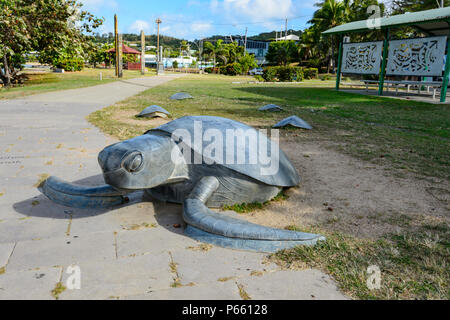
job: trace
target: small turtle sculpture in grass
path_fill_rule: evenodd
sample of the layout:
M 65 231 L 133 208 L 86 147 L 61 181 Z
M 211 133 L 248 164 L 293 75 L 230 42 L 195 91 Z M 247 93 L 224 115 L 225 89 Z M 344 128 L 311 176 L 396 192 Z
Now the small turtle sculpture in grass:
M 179 92 L 174 94 L 169 98 L 172 100 L 177 100 L 190 99 L 194 98 L 189 94 L 184 92 Z
M 153 118 L 158 117 L 167 118 L 170 114 L 168 111 L 161 107 L 157 105 L 151 105 L 140 112 L 136 117 L 142 117 Z
M 273 128 L 279 128 L 289 126 L 311 130 L 312 126 L 308 123 L 302 119 L 294 115 L 284 119 L 273 125 Z
M 273 104 L 268 104 L 263 106 L 258 109 L 260 111 L 269 111 L 273 112 L 282 111 L 283 109 L 283 108 L 277 105 Z
M 61 204 L 74 207 L 109 207 L 123 203 L 126 194 L 138 190 L 144 190 L 153 197 L 159 200 L 183 204 L 183 219 L 187 224 L 185 234 L 197 240 L 225 247 L 264 252 L 272 252 L 302 244 L 311 245 L 325 238 L 319 235 L 267 227 L 255 224 L 210 210 L 209 206 L 218 208 L 228 205 L 267 201 L 273 198 L 284 188 L 298 185 L 300 179 L 297 172 L 282 150 L 261 132 L 240 122 L 220 117 L 204 116 L 185 116 L 153 129 L 140 136 L 108 146 L 99 153 L 98 159 L 106 185 L 90 187 L 69 183 L 54 177 L 47 178 L 42 187 L 43 193 L 52 200 Z M 215 136 L 215 141 L 221 137 L 226 137 L 229 132 L 234 133 L 233 142 L 244 135 L 255 138 L 257 145 L 265 145 L 270 154 L 264 160 L 248 161 L 254 153 L 249 143 L 233 145 L 232 156 L 222 163 L 217 155 L 226 154 L 229 143 L 216 144 L 215 152 L 207 153 L 208 141 L 212 141 L 211 136 Z M 200 134 L 204 140 L 196 141 L 195 134 Z M 238 161 L 244 154 L 246 161 Z

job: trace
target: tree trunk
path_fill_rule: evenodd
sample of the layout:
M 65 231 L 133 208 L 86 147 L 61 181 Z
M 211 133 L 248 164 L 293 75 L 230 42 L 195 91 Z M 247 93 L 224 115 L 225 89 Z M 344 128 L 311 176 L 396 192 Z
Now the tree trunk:
M 331 36 L 331 57 L 330 61 L 332 68 L 332 73 L 335 73 L 335 69 L 334 56 L 334 45 L 333 36 Z
M 5 88 L 6 87 L 10 87 L 11 83 L 11 76 L 9 66 L 9 60 L 7 56 L 7 54 L 6 53 L 3 57 L 4 71 L 4 80 L 3 80 Z

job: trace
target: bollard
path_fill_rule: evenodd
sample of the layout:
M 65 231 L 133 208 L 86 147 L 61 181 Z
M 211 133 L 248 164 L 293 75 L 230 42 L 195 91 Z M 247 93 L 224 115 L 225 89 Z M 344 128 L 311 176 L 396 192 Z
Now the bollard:
M 100 72 L 99 75 L 99 80 L 102 81 L 102 72 Z

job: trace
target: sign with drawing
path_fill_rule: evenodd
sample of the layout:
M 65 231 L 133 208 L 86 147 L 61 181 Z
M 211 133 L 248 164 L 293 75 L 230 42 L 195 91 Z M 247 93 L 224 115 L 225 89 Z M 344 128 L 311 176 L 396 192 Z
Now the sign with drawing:
M 440 36 L 434 37 L 397 40 L 389 41 L 389 50 L 388 61 L 386 71 L 386 75 L 403 75 L 426 76 L 442 76 L 446 43 L 447 36 Z
M 341 73 L 364 74 L 379 74 L 380 70 L 380 66 L 382 49 L 382 41 L 378 41 L 375 42 L 349 43 L 343 44 L 342 59 Z

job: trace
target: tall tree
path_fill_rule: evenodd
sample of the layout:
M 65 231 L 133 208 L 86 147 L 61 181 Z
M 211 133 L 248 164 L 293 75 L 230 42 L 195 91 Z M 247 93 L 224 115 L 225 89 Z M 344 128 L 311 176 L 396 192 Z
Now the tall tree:
M 335 0 L 326 0 L 315 5 L 321 8 L 315 12 L 312 19 L 308 22 L 315 24 L 320 31 L 324 31 L 328 29 L 339 25 L 347 22 L 348 2 L 341 1 Z M 335 36 L 329 36 L 330 46 L 330 50 L 328 55 L 329 59 L 328 68 L 328 73 L 335 65 L 334 61 L 335 43 Z
M 426 10 L 439 8 L 441 0 L 392 0 L 390 3 L 390 14 L 400 14 L 408 12 L 414 12 Z M 450 6 L 450 0 L 444 0 L 444 6 Z
M 40 62 L 53 63 L 58 56 L 72 54 L 85 55 L 91 44 L 88 34 L 103 23 L 103 19 L 96 18 L 88 12 L 81 10 L 82 4 L 74 0 L 0 0 L 0 78 L 6 87 L 11 85 L 21 68 L 21 63 L 16 62 L 27 52 L 34 50 L 39 51 Z
M 298 50 L 295 42 L 291 40 L 281 41 L 271 42 L 269 46 L 268 51 L 266 55 L 266 58 L 270 64 L 275 65 L 286 65 L 291 62 L 297 60 L 297 56 Z
M 204 45 L 204 53 L 208 55 L 213 59 L 213 63 L 214 67 L 216 66 L 218 57 L 222 62 L 224 64 L 226 64 L 227 60 L 225 55 L 226 51 L 223 44 L 223 40 L 220 39 L 216 41 L 214 45 L 210 42 L 205 42 Z

